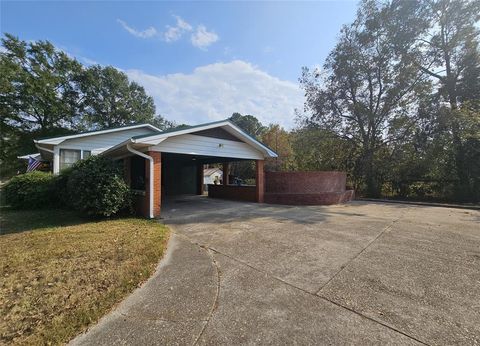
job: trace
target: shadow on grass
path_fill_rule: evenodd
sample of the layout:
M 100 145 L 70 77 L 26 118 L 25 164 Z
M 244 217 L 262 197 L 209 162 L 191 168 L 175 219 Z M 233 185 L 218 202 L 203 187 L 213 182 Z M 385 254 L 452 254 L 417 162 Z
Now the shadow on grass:
M 77 213 L 70 211 L 59 209 L 20 210 L 16 210 L 6 206 L 0 206 L 0 236 L 7 234 L 51 228 L 74 225 L 99 221 L 97 220 L 80 217 Z

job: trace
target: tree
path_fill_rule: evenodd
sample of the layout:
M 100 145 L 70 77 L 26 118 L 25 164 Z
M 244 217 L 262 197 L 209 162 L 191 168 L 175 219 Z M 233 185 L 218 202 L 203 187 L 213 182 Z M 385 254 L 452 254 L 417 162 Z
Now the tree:
M 88 68 L 81 77 L 80 87 L 82 94 L 82 110 L 91 128 L 100 129 L 142 122 L 149 122 L 153 121 L 155 113 L 154 99 L 146 94 L 144 88 L 134 82 L 130 82 L 126 74 L 110 66 L 106 67 L 96 65 Z
M 355 21 L 342 29 L 339 41 L 329 56 L 321 73 L 304 68 L 300 81 L 306 93 L 306 110 L 312 113 L 309 122 L 334 135 L 341 139 L 350 142 L 358 156 L 355 160 L 355 169 L 362 177 L 366 185 L 366 193 L 371 196 L 379 196 L 381 187 L 381 170 L 378 164 L 382 161 L 379 155 L 383 153 L 387 145 L 395 142 L 405 136 L 412 124 L 409 114 L 415 110 L 416 92 L 421 92 L 422 80 L 419 71 L 403 59 L 399 59 L 392 45 L 388 29 L 392 14 L 389 7 L 372 1 L 364 1 L 361 5 Z
M 265 126 L 261 124 L 261 123 L 255 116 L 251 115 L 243 115 L 236 112 L 228 119 L 238 126 L 247 133 L 253 137 L 257 139 L 261 137 L 261 136 L 265 130 Z
M 126 75 L 112 67 L 93 66 L 86 68 L 47 41 L 25 42 L 10 34 L 5 34 L 1 41 L 3 48 L 0 54 L 0 161 L 1 177 L 13 174 L 19 167 L 16 156 L 30 153 L 36 150 L 33 143 L 34 138 L 54 136 L 140 122 L 154 122 L 166 129 L 176 125 L 160 117 L 154 118 L 155 108 L 152 98 L 146 95 L 145 90 L 137 84 L 129 81 Z
M 159 129 L 163 131 L 173 129 L 178 127 L 180 125 L 177 125 L 174 121 L 170 121 L 160 115 L 156 115 L 152 122 L 150 123 L 155 126 Z
M 5 34 L 2 43 L 4 50 L 1 54 L 0 62 L 2 74 L 1 84 L 2 123 L 29 131 L 38 129 L 42 130 L 57 127 L 73 127 L 77 126 L 75 119 L 78 114 L 78 90 L 75 82 L 82 70 L 81 64 L 67 56 L 64 52 L 57 50 L 49 41 L 40 41 L 27 43 L 9 34 Z
M 270 171 L 285 171 L 294 169 L 293 152 L 290 133 L 288 132 L 277 124 L 270 124 L 265 130 L 261 138 L 262 142 L 273 150 L 278 154 L 278 158 L 266 159 L 266 169 Z
M 40 137 L 65 133 L 65 128 L 80 130 L 84 129 L 83 122 L 78 119 L 78 95 L 79 91 L 75 82 L 81 72 L 82 66 L 75 60 L 70 58 L 64 52 L 57 50 L 49 41 L 40 41 L 27 43 L 10 34 L 6 34 L 2 41 L 3 50 L 0 54 L 0 147 L 0 157 L 1 175 L 12 174 L 18 167 L 17 155 L 29 153 L 33 150 L 33 136 Z
M 480 93 L 479 84 L 479 61 L 480 54 L 478 46 L 479 29 L 477 25 L 480 18 L 480 3 L 476 1 L 454 0 L 432 0 L 426 1 L 393 2 L 395 8 L 390 27 L 394 38 L 392 42 L 404 58 L 408 59 L 424 73 L 431 77 L 439 83 L 439 92 L 450 105 L 451 109 L 456 109 L 461 98 L 468 98 L 472 96 L 477 100 Z M 461 96 L 462 85 L 469 85 Z
M 437 88 L 439 98 L 449 105 L 448 131 L 452 132 L 453 157 L 455 161 L 455 170 L 460 182 L 467 182 L 471 180 L 468 172 L 470 163 L 465 155 L 469 150 L 462 138 L 461 112 L 457 111 L 463 102 L 469 102 L 470 109 L 480 97 L 480 62 L 479 39 L 480 1 L 453 0 L 394 2 L 396 16 L 391 23 L 391 29 L 394 34 L 396 48 L 404 59 L 411 61 L 414 65 L 433 80 Z M 448 111 L 443 104 L 437 111 L 444 113 Z M 469 185 L 460 188 L 469 190 Z

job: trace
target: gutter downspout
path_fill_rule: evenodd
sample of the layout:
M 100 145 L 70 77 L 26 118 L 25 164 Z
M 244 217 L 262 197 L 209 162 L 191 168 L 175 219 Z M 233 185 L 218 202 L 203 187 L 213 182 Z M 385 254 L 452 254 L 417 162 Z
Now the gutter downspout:
M 154 161 L 152 157 L 145 154 L 132 148 L 131 143 L 127 143 L 126 147 L 128 151 L 149 160 L 150 161 L 149 168 L 150 173 L 149 190 L 149 210 L 150 218 L 154 218 L 153 211 L 154 196 L 153 195 L 154 191 L 153 187 L 153 183 L 154 179 L 153 180 L 154 170 Z

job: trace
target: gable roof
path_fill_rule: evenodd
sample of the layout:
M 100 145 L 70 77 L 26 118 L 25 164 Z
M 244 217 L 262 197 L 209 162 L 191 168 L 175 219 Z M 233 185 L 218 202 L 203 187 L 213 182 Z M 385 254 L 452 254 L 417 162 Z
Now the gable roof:
M 217 168 L 206 168 L 208 169 L 204 169 L 204 176 L 209 176 L 217 172 L 219 172 L 223 174 L 223 171 L 221 169 Z
M 76 134 L 68 135 L 57 137 L 53 137 L 34 140 L 35 143 L 42 144 L 46 144 L 57 145 L 61 143 L 66 140 L 71 139 L 97 135 L 116 132 L 145 127 L 153 130 L 157 132 L 161 132 L 161 130 L 154 126 L 150 124 L 136 124 L 134 125 L 129 125 L 120 127 L 101 130 L 94 131 L 90 131 Z
M 135 136 L 130 139 L 130 142 L 134 143 L 152 145 L 156 145 L 170 137 L 193 133 L 214 128 L 222 128 L 233 135 L 262 152 L 268 157 L 278 157 L 278 155 L 271 149 L 245 132 L 232 122 L 229 119 L 192 126 L 169 130 L 158 133 L 145 135 Z

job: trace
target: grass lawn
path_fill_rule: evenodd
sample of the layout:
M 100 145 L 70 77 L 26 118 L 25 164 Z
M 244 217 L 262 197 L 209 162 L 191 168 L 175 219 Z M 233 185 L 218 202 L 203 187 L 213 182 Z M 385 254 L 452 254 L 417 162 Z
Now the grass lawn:
M 101 317 L 151 275 L 163 254 L 168 236 L 168 230 L 157 222 L 143 219 L 127 218 L 97 221 L 83 219 L 70 212 L 57 210 L 17 211 L 0 208 L 0 344 L 59 344 L 67 342 Z

